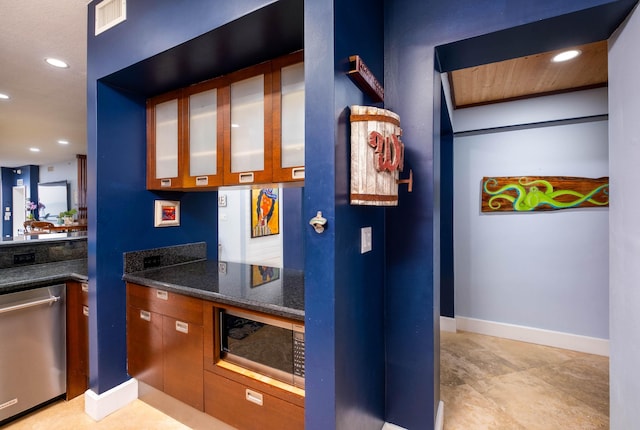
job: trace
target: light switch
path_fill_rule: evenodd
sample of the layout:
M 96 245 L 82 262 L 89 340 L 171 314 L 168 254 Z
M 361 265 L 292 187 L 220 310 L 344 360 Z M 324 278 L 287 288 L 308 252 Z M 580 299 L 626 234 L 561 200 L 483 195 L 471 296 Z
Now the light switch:
M 361 254 L 363 254 L 372 250 L 372 227 L 365 227 L 361 228 Z

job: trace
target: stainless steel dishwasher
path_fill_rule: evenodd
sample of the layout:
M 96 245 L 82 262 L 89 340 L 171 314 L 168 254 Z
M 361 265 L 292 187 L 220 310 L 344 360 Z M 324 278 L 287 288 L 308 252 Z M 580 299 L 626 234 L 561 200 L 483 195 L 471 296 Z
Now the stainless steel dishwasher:
M 0 295 L 0 424 L 5 420 L 59 396 L 66 392 L 66 314 L 65 285 L 57 285 L 47 287 Z

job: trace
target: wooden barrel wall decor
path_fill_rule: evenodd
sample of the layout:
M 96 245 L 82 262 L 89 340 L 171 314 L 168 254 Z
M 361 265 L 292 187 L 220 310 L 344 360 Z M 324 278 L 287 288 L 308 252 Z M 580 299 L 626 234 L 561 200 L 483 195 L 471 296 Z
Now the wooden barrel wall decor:
M 609 203 L 609 177 L 595 178 L 543 176 L 520 176 L 516 177 L 483 177 L 481 188 L 481 211 L 486 213 L 501 212 L 521 212 L 557 210 L 588 207 L 607 207 Z
M 351 109 L 350 121 L 351 125 L 351 180 L 350 201 L 352 205 L 397 206 L 398 202 L 398 184 L 399 172 L 403 170 L 404 158 L 404 146 L 400 138 L 402 133 L 400 126 L 400 116 L 391 111 L 375 107 L 353 105 Z

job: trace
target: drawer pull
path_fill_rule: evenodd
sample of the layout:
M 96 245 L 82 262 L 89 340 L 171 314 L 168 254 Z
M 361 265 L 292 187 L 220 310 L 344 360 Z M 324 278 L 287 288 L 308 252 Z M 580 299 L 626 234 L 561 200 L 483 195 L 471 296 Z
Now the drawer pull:
M 147 321 L 151 321 L 151 315 L 149 311 L 140 310 L 140 318 L 143 320 Z
M 82 283 L 81 284 L 81 288 L 82 292 L 88 292 L 89 290 L 89 288 L 88 283 L 84 282 Z
M 209 180 L 208 176 L 203 176 L 201 177 L 196 177 L 195 182 L 196 182 L 196 186 L 206 186 L 209 184 Z
M 166 291 L 161 290 L 157 290 L 156 295 L 157 298 L 160 299 L 164 300 L 168 300 L 168 292 Z
M 88 306 L 84 305 L 83 305 L 82 309 L 83 315 L 88 317 L 89 315 L 89 310 Z
M 253 172 L 249 172 L 247 173 L 240 173 L 239 176 L 239 182 L 242 183 L 250 183 L 254 182 L 254 174 Z
M 293 179 L 305 179 L 305 168 L 303 167 L 299 168 L 293 168 L 291 171 L 292 180 Z
M 176 321 L 175 325 L 176 331 L 188 334 L 189 330 L 188 323 L 183 322 L 179 321 Z
M 263 396 L 262 394 L 252 390 L 246 388 L 245 395 L 246 400 L 261 406 L 263 405 Z
M 171 179 L 161 179 L 160 181 L 161 187 L 171 187 Z

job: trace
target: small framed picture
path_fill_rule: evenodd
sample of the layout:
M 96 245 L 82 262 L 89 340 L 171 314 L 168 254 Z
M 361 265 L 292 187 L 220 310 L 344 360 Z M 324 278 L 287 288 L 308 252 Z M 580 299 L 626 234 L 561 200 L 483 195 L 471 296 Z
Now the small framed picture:
M 180 202 L 178 201 L 155 200 L 155 204 L 154 227 L 180 226 Z

